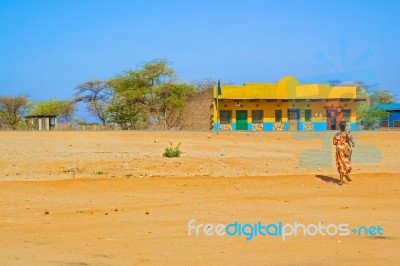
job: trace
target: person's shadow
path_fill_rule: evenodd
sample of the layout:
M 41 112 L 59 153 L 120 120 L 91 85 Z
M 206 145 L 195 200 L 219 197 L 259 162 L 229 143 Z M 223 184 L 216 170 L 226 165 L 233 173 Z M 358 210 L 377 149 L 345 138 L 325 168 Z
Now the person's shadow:
M 316 175 L 316 177 L 326 182 L 331 183 L 339 184 L 340 180 L 329 176 L 323 175 Z

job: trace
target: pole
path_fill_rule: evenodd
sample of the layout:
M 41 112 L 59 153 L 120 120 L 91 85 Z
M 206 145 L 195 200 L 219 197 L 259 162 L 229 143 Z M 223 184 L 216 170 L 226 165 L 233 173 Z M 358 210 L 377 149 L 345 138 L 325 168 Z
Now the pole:
M 217 90 L 216 102 L 217 116 L 217 132 L 221 131 L 220 130 L 220 126 L 219 115 L 219 103 L 218 88 Z
M 218 123 L 217 132 L 221 131 L 220 130 L 220 126 L 221 127 L 220 123 L 220 119 L 219 104 L 219 95 L 221 92 L 220 81 L 218 78 L 218 81 L 216 89 L 216 101 L 217 117 L 217 125 Z

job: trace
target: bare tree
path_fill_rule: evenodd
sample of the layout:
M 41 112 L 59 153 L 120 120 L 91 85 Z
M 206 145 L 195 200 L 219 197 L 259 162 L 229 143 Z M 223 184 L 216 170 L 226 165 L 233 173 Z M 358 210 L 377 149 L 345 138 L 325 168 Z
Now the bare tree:
M 216 79 L 208 78 L 209 79 L 204 79 L 199 81 L 195 81 L 193 84 L 196 90 L 200 92 L 203 91 L 207 90 L 207 89 L 211 88 L 217 84 L 217 80 Z
M 113 91 L 107 81 L 101 80 L 96 80 L 92 81 L 88 81 L 81 84 L 76 88 L 76 97 L 75 101 L 77 102 L 81 101 L 86 103 L 88 108 L 101 122 L 105 127 L 109 114 L 108 109 L 113 93 Z
M 2 96 L 0 99 L 0 124 L 9 127 L 14 130 L 17 129 L 19 123 L 26 112 L 29 104 L 28 98 L 25 96 L 10 97 L 6 97 Z

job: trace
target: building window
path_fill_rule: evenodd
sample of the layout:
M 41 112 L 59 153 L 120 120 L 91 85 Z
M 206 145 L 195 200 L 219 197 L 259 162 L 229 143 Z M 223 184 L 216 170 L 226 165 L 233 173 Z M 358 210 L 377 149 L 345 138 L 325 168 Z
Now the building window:
M 263 111 L 261 110 L 253 110 L 252 113 L 252 122 L 255 123 L 262 123 L 263 121 Z
M 275 110 L 275 122 L 282 122 L 282 110 Z
M 311 110 L 305 110 L 305 120 L 306 122 L 310 122 L 311 120 L 312 114 Z
M 343 121 L 350 122 L 351 114 L 351 110 L 345 110 L 341 111 L 343 112 Z
M 220 111 L 220 124 L 230 124 L 231 122 L 231 111 Z

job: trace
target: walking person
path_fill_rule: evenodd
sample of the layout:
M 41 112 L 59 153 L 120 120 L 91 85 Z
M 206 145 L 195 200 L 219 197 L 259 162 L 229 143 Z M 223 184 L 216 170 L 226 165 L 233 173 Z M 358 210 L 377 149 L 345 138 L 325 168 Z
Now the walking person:
M 348 175 L 349 175 L 352 169 L 351 162 L 351 152 L 352 154 L 351 146 L 355 147 L 353 138 L 350 131 L 346 129 L 346 123 L 347 122 L 343 121 L 339 123 L 340 131 L 336 132 L 333 138 L 333 143 L 336 147 L 336 157 L 335 155 L 337 169 L 340 176 L 339 186 L 343 184 L 343 177 L 345 177 L 350 183 L 351 179 Z

